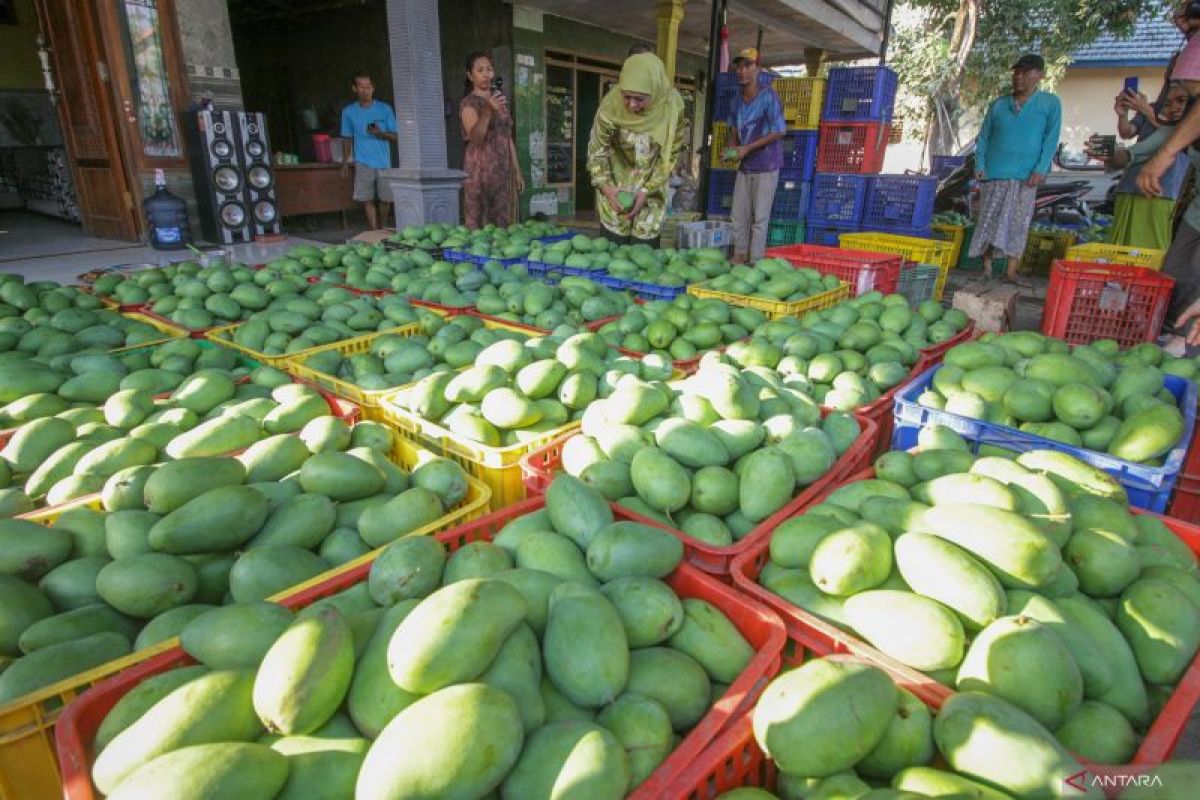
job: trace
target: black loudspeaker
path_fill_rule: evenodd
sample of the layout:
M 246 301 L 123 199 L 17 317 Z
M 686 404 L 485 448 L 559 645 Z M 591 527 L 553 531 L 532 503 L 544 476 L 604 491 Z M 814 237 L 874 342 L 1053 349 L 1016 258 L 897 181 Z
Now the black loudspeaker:
M 239 156 L 240 134 L 234 122 L 234 113 L 229 111 L 199 110 L 189 115 L 186 130 L 195 193 L 200 214 L 201 229 L 206 240 L 214 243 L 233 244 L 250 242 L 253 238 L 246 198 L 246 175 Z
M 282 234 L 280 216 L 275 194 L 275 181 L 274 170 L 270 160 L 270 148 L 266 125 L 265 115 L 257 112 L 237 112 L 239 139 L 239 152 L 245 172 L 245 192 L 248 220 L 254 239 Z

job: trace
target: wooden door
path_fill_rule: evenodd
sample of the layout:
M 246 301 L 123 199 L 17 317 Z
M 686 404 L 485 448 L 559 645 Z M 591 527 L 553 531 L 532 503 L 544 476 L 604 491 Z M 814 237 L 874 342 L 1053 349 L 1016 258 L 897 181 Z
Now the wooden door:
M 115 112 L 112 102 L 110 69 L 101 42 L 95 4 L 91 2 L 60 2 L 56 0 L 37 0 L 39 21 L 50 50 L 57 88 L 57 105 L 63 136 L 72 170 L 84 232 L 97 237 L 134 241 L 139 239 L 138 219 L 117 135 Z

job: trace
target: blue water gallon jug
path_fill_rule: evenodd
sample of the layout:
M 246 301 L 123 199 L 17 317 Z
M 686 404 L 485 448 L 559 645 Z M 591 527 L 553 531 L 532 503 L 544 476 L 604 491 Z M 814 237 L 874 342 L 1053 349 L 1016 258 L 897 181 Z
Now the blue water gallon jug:
M 191 234 L 186 202 L 168 191 L 163 170 L 156 170 L 156 192 L 144 200 L 143 209 L 149 224 L 151 247 L 160 250 L 173 250 L 182 249 L 191 242 Z

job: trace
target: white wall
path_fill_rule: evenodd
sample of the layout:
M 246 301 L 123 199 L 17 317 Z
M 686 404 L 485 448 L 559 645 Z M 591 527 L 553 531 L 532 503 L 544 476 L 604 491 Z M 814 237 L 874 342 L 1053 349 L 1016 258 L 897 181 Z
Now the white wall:
M 1116 117 L 1113 108 L 1114 97 L 1121 91 L 1126 77 L 1137 76 L 1139 80 L 1139 90 L 1153 100 L 1161 89 L 1165 68 L 1071 68 L 1055 90 L 1063 103 L 1063 130 L 1061 140 L 1070 149 L 1082 149 L 1083 143 L 1093 134 L 1116 134 Z

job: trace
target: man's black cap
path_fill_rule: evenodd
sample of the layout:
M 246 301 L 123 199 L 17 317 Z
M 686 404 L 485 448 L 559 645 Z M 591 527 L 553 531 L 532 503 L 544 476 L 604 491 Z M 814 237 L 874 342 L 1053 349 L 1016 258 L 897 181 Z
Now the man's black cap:
M 1045 72 L 1045 60 L 1039 55 L 1030 53 L 1021 56 L 1013 65 L 1011 69 L 1016 70 L 1035 70 Z

